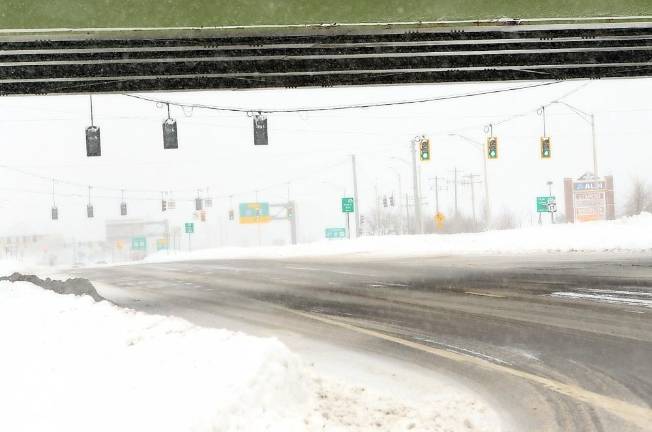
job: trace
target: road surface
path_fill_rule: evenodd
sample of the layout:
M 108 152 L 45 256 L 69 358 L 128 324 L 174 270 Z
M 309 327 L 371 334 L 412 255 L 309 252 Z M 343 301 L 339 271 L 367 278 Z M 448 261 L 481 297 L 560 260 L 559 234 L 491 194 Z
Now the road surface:
M 289 334 L 326 343 L 351 352 L 364 352 L 379 360 L 394 360 L 445 374 L 489 399 L 509 419 L 507 428 L 519 431 L 652 431 L 652 254 L 621 254 L 565 254 L 510 256 L 376 258 L 349 256 L 322 258 L 194 261 L 81 269 L 72 272 L 98 283 L 102 293 L 116 303 L 143 311 L 178 315 L 203 325 L 225 326 L 261 335 L 276 335 L 293 348 L 298 343 Z

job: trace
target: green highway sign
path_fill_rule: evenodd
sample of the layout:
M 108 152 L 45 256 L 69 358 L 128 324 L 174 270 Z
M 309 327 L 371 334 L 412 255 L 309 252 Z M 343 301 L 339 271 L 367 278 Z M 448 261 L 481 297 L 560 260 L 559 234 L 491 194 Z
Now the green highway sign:
M 345 213 L 351 213 L 355 211 L 354 198 L 350 197 L 343 197 L 341 200 L 341 204 L 342 212 Z
M 132 245 L 131 249 L 134 250 L 146 250 L 147 248 L 147 244 L 146 237 L 138 236 L 140 237 L 132 237 Z
M 190 234 L 194 233 L 194 223 L 185 223 L 185 233 Z
M 536 199 L 537 212 L 542 213 L 546 212 L 550 212 L 550 206 L 556 204 L 556 200 L 554 196 L 538 196 Z
M 346 238 L 346 229 L 344 228 L 326 228 L 325 231 L 325 236 L 327 239 L 342 238 Z

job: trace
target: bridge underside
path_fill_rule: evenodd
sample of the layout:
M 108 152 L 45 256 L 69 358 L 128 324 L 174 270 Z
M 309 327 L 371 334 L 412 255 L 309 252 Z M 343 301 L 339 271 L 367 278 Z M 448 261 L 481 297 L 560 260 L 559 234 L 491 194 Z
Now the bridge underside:
M 484 26 L 383 25 L 373 26 L 310 26 L 298 28 L 275 28 L 266 33 L 258 29 L 192 29 L 169 31 L 146 30 L 100 31 L 6 32 L 0 35 L 0 95 L 120 92 L 183 90 L 317 87 L 485 81 L 590 79 L 652 76 L 652 23 L 543 25 L 522 25 L 515 22 Z

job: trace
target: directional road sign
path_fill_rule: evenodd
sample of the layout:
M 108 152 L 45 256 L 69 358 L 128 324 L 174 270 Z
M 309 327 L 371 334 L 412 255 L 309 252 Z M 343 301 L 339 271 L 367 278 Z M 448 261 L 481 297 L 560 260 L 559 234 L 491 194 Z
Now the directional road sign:
M 147 248 L 147 244 L 146 237 L 140 236 L 138 237 L 132 237 L 132 245 L 131 249 L 134 250 L 146 250 Z
M 325 236 L 327 239 L 346 238 L 346 229 L 337 227 L 338 228 L 326 228 L 325 231 Z
M 341 204 L 342 212 L 345 213 L 351 213 L 355 211 L 354 198 L 350 197 L 343 197 L 341 200 Z
M 551 212 L 550 207 L 551 204 L 555 204 L 556 207 L 556 200 L 554 196 L 539 196 L 536 198 L 537 212 L 542 213 Z

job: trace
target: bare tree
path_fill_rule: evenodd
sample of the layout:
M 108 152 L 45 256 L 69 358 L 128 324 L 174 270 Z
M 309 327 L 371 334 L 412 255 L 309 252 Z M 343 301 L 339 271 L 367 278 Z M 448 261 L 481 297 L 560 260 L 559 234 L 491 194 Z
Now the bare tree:
M 640 177 L 635 177 L 633 181 L 632 188 L 625 204 L 625 215 L 629 216 L 639 214 L 644 211 L 652 211 L 652 187 Z

